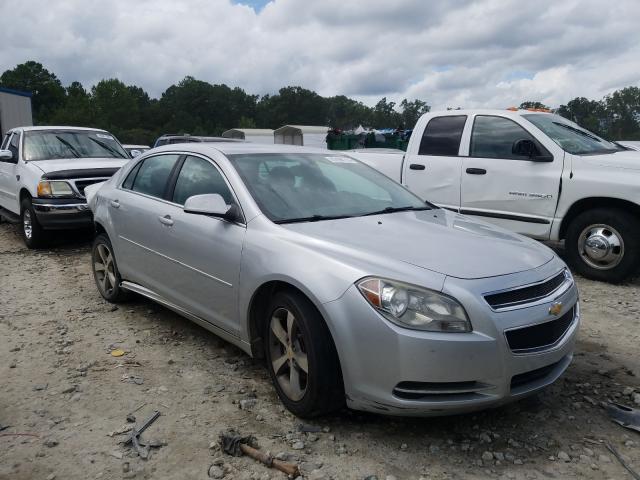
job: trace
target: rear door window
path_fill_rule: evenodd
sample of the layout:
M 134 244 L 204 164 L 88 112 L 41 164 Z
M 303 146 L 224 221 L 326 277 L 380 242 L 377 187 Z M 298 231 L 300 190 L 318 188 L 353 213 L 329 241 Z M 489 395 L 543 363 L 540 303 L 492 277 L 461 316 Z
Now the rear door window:
M 175 164 L 179 157 L 176 153 L 167 155 L 159 155 L 150 157 L 143 160 L 133 180 L 131 190 L 155 197 L 161 198 L 163 197 L 170 177 Z
M 432 118 L 428 123 L 423 134 L 419 149 L 419 155 L 446 156 L 458 156 L 462 134 L 467 120 L 467 116 L 463 115 L 457 116 L 444 116 Z

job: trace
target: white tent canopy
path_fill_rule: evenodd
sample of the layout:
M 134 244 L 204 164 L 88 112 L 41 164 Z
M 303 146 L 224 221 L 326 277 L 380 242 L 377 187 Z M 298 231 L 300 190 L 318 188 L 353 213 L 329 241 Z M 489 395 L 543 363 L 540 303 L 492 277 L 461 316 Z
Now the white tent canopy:
M 274 144 L 284 144 L 306 146 L 327 149 L 326 136 L 330 128 L 325 126 L 313 126 L 291 125 L 286 125 L 279 128 L 274 131 Z
M 241 139 L 253 143 L 270 144 L 274 144 L 274 130 L 270 129 L 236 128 L 223 132 L 222 136 L 225 138 Z

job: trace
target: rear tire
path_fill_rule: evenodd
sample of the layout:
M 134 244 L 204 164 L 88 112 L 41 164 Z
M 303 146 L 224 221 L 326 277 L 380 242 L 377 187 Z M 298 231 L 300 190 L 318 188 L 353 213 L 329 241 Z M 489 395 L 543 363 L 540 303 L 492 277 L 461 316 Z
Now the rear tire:
M 111 303 L 120 303 L 126 301 L 129 297 L 129 292 L 120 287 L 121 279 L 117 266 L 113 248 L 108 236 L 103 233 L 96 236 L 93 243 L 92 250 L 92 270 L 95 282 L 99 292 L 104 299 Z
M 20 217 L 23 237 L 26 245 L 29 249 L 35 249 L 45 247 L 49 240 L 49 236 L 39 223 L 30 198 L 24 198 L 21 202 L 21 213 Z
M 311 302 L 299 292 L 291 291 L 283 291 L 275 294 L 271 301 L 264 320 L 264 339 L 267 367 L 279 397 L 286 408 L 298 417 L 308 418 L 326 414 L 341 408 L 344 404 L 345 398 L 340 365 L 336 349 L 329 331 L 320 314 Z
M 640 221 L 636 216 L 621 210 L 610 208 L 598 208 L 580 213 L 568 226 L 565 242 L 567 261 L 575 271 L 585 277 L 596 280 L 614 283 L 621 283 L 637 272 L 640 265 Z

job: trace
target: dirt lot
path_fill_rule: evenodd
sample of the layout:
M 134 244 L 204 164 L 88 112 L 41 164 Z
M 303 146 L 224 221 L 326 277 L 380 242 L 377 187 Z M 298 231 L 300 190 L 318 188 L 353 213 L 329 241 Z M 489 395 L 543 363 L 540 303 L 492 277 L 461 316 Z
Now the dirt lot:
M 284 479 L 285 475 L 266 468 L 249 459 L 223 456 L 214 448 L 220 431 L 231 427 L 256 436 L 262 449 L 301 464 L 306 479 L 469 479 L 484 478 L 517 479 L 568 478 L 623 479 L 632 478 L 604 445 L 608 441 L 630 465 L 640 472 L 640 435 L 610 422 L 600 403 L 615 399 L 633 406 L 634 390 L 640 394 L 640 284 L 613 286 L 579 279 L 583 322 L 576 358 L 563 379 L 539 396 L 496 410 L 471 415 L 432 419 L 402 419 L 347 412 L 304 425 L 321 428 L 316 432 L 299 432 L 300 421 L 282 409 L 264 369 L 241 351 L 160 306 L 140 298 L 117 308 L 101 300 L 89 271 L 89 239 L 70 245 L 60 238 L 57 247 L 43 251 L 27 251 L 19 237 L 17 227 L 3 223 L 0 228 L 0 425 L 9 427 L 0 432 L 0 479 L 85 479 L 102 478 L 207 479 L 210 466 L 213 478 L 248 479 Z M 156 409 L 163 414 L 143 436 L 167 442 L 162 448 L 152 449 L 149 460 L 141 460 L 131 449 L 120 444 L 125 435 L 108 435 L 127 426 L 127 414 L 133 413 L 139 422 Z M 109 355 L 113 348 L 122 348 L 127 354 L 118 358 Z

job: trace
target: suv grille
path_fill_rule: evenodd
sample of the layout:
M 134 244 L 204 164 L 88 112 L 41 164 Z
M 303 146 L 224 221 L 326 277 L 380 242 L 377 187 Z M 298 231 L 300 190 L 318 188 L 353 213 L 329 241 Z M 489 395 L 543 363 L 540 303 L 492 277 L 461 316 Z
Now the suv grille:
M 510 348 L 515 353 L 526 353 L 545 349 L 551 347 L 555 344 L 562 338 L 573 322 L 575 317 L 575 305 L 562 316 L 556 319 L 532 326 L 519 328 L 506 331 L 505 335 Z
M 492 309 L 497 310 L 534 302 L 538 300 L 546 297 L 559 288 L 568 278 L 564 270 L 554 277 L 541 283 L 533 285 L 502 292 L 485 295 L 485 299 Z
M 85 196 L 84 191 L 87 186 L 107 180 L 107 178 L 94 178 L 92 179 L 87 179 L 77 180 L 74 182 L 77 190 L 83 197 Z

